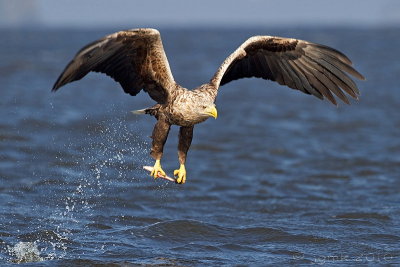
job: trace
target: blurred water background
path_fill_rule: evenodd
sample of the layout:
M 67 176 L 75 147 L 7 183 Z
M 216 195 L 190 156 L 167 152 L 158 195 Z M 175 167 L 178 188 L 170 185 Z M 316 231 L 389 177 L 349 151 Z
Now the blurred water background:
M 143 92 L 135 98 L 125 94 L 119 86 L 106 76 L 91 74 L 79 82 L 68 85 L 55 94 L 49 92 L 52 85 L 67 63 L 82 46 L 109 33 L 115 29 L 83 30 L 0 30 L 0 265 L 12 265 L 16 262 L 37 262 L 39 266 L 94 265 L 120 265 L 127 266 L 139 264 L 183 266 L 202 265 L 327 264 L 341 266 L 345 264 L 400 264 L 400 118 L 399 114 L 400 28 L 355 29 L 314 27 L 294 29 L 251 28 L 238 30 L 196 29 L 179 30 L 161 29 L 164 45 L 175 79 L 187 88 L 193 88 L 209 80 L 222 61 L 247 38 L 253 35 L 275 35 L 299 38 L 329 45 L 347 54 L 368 81 L 358 82 L 361 92 L 360 101 L 353 101 L 351 106 L 342 104 L 337 108 L 327 102 L 263 80 L 247 79 L 231 83 L 221 88 L 217 103 L 220 118 L 197 125 L 187 164 L 188 178 L 186 185 L 178 185 L 150 178 L 141 166 L 154 164 L 149 155 L 154 118 L 133 115 L 128 111 L 153 105 L 152 100 Z M 176 152 L 178 132 L 176 126 L 170 133 L 163 160 L 163 167 L 170 174 L 178 165 Z

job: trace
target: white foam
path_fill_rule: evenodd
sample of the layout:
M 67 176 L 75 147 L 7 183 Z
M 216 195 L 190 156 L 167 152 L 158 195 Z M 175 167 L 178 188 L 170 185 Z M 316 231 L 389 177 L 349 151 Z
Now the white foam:
M 19 242 L 13 247 L 9 247 L 9 253 L 16 258 L 15 259 L 11 260 L 16 263 L 38 262 L 43 260 L 44 259 L 40 257 L 40 253 L 36 243 L 34 242 Z

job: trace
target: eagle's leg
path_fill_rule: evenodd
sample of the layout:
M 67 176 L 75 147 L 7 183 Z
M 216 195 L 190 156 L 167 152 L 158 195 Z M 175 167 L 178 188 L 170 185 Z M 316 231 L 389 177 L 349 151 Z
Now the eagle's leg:
M 193 132 L 194 126 L 189 126 L 187 127 L 180 127 L 179 136 L 178 152 L 178 156 L 180 164 L 180 168 L 174 171 L 174 176 L 177 176 L 176 182 L 181 184 L 185 183 L 186 179 L 186 172 L 185 165 L 187 153 L 191 144 L 193 135 Z
M 152 171 L 150 175 L 154 177 L 154 178 L 158 178 L 159 177 L 159 173 L 164 176 L 167 174 L 163 171 L 163 170 L 160 163 L 163 152 L 163 148 L 167 139 L 170 128 L 171 125 L 168 123 L 164 116 L 160 116 L 153 130 L 152 136 L 151 136 L 153 140 L 152 142 L 151 155 L 156 161 Z

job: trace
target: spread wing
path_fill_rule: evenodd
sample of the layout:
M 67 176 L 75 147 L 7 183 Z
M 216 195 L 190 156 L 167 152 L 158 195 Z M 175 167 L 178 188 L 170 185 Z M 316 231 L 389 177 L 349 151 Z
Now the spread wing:
M 52 90 L 55 91 L 65 84 L 78 80 L 82 78 L 91 71 L 104 73 L 120 83 L 125 92 L 133 96 L 138 94 L 142 88 L 149 94 L 151 98 L 161 104 L 166 102 L 170 93 L 175 87 L 175 83 L 163 47 L 160 35 L 158 31 L 154 29 L 134 29 L 132 30 L 122 31 L 106 36 L 101 39 L 89 44 L 81 49 L 63 71 L 54 85 Z
M 282 85 L 286 85 L 292 89 L 296 89 L 308 94 L 311 94 L 321 99 L 325 97 L 336 105 L 336 101 L 333 95 L 334 94 L 346 103 L 350 103 L 343 91 L 355 98 L 360 94 L 356 84 L 348 75 L 349 74 L 359 79 L 364 80 L 365 78 L 352 67 L 352 63 L 344 54 L 330 47 L 301 40 L 269 36 L 255 36 L 250 38 L 225 60 L 212 78 L 211 83 L 217 88 L 231 81 L 248 77 L 255 77 L 275 81 Z

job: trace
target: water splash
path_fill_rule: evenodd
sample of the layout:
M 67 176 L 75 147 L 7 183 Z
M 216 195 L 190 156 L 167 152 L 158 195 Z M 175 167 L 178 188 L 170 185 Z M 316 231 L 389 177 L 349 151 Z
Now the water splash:
M 65 180 L 77 184 L 72 187 L 70 192 L 63 197 L 60 204 L 52 219 L 57 225 L 56 233 L 69 240 L 74 240 L 75 229 L 79 232 L 82 227 L 82 220 L 86 226 L 94 213 L 99 200 L 102 196 L 107 195 L 109 188 L 117 186 L 133 179 L 132 175 L 132 171 L 139 169 L 145 164 L 145 154 L 147 154 L 148 144 L 144 141 L 130 129 L 129 130 L 126 121 L 116 118 L 111 119 L 98 122 L 95 126 L 89 125 L 81 140 L 70 141 L 67 145 L 66 150 L 81 150 L 80 157 L 76 158 L 75 163 L 66 174 Z M 62 246 L 65 253 L 65 246 Z
M 15 258 L 11 262 L 18 263 L 23 263 L 36 262 L 43 261 L 43 257 L 40 257 L 40 253 L 37 244 L 34 242 L 19 242 L 13 247 L 9 247 L 8 250 L 10 255 Z

